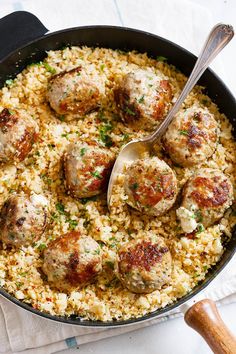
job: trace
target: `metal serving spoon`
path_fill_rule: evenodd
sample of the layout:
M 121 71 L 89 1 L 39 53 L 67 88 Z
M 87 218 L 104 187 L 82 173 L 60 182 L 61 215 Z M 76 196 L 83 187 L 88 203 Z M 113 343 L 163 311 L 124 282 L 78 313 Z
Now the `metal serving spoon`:
M 199 79 L 212 61 L 216 56 L 230 41 L 234 35 L 234 31 L 232 25 L 217 24 L 211 31 L 197 60 L 192 72 L 179 97 L 166 117 L 159 127 L 150 135 L 144 138 L 131 141 L 124 146 L 120 152 L 113 167 L 109 182 L 107 194 L 107 199 L 108 207 L 110 207 L 111 196 L 114 183 L 118 175 L 123 172 L 124 166 L 142 158 L 143 154 L 146 152 L 150 153 L 154 145 L 161 136 L 166 132 L 167 128 L 173 119 L 175 115 L 179 110 L 181 105 Z

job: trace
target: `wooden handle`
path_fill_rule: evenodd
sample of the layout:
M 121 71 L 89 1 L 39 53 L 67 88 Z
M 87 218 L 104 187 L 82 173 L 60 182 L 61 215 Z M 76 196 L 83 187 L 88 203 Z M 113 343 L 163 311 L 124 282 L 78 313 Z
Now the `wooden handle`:
M 212 300 L 205 299 L 198 302 L 191 307 L 185 314 L 185 320 L 187 324 L 198 332 L 206 341 L 212 350 L 216 354 L 236 354 L 236 338 L 229 330 L 224 323 L 220 316 L 215 304 Z

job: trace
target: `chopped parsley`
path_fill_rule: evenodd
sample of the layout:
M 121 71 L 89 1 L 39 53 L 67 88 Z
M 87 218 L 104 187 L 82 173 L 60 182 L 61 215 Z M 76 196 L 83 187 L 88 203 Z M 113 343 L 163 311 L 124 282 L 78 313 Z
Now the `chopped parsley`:
M 38 245 L 37 249 L 40 251 L 44 250 L 47 246 L 46 245 L 45 243 L 42 243 Z
M 123 134 L 123 141 L 125 141 L 129 139 L 129 134 L 125 134 L 127 133 Z
M 110 261 L 106 261 L 106 265 L 112 270 L 114 270 L 114 263 Z
M 135 116 L 135 112 L 134 112 L 128 107 L 126 107 L 125 110 L 126 113 L 130 115 Z
M 51 151 L 55 148 L 55 144 L 49 144 L 47 145 L 48 147 Z
M 95 254 L 99 255 L 100 253 L 100 249 L 99 248 L 95 250 L 94 253 Z
M 28 65 L 28 67 L 39 66 L 41 66 L 43 64 L 40 60 L 39 62 L 34 62 Z
M 203 219 L 203 218 L 202 214 L 200 210 L 196 210 L 198 211 L 195 211 L 194 216 L 198 221 L 199 222 L 201 223 Z
M 199 224 L 197 228 L 197 234 L 198 234 L 204 231 L 205 229 L 203 225 L 201 224 Z
M 113 144 L 112 140 L 109 134 L 106 134 L 112 130 L 112 125 L 110 123 L 106 123 L 108 124 L 105 124 L 99 129 L 100 139 L 104 144 L 107 147 L 111 147 Z
M 60 121 L 64 122 L 65 120 L 65 115 L 59 115 L 58 118 Z
M 205 98 L 201 100 L 201 103 L 205 105 L 207 105 L 209 101 L 207 100 L 209 99 L 205 99 Z
M 85 198 L 81 198 L 80 201 L 83 205 L 90 201 L 96 201 L 97 200 L 97 196 L 93 196 L 91 197 Z
M 163 56 L 157 56 L 156 59 L 158 61 L 163 62 L 167 61 L 167 58 Z
M 13 84 L 14 80 L 13 79 L 9 79 L 5 81 L 5 83 L 7 86 L 11 86 Z
M 139 104 L 140 103 L 143 103 L 144 101 L 144 95 L 142 95 L 142 97 L 138 99 Z
M 100 67 L 101 71 L 104 71 L 105 65 L 103 63 Z
M 41 177 L 45 182 L 46 183 L 49 185 L 51 185 L 53 181 L 53 180 L 44 173 L 44 174 L 41 175 Z
M 101 179 L 103 178 L 98 171 L 94 171 L 96 172 L 91 172 L 91 175 L 96 178 Z
M 56 73 L 56 69 L 52 67 L 47 63 L 43 63 L 44 66 L 46 70 L 52 74 L 55 74 Z
M 76 226 L 78 226 L 78 222 L 75 220 L 69 219 L 65 221 L 70 224 L 69 225 L 69 226 L 71 230 L 75 230 Z
M 180 130 L 179 133 L 181 135 L 187 135 L 188 137 L 189 134 L 187 130 Z
M 107 120 L 104 114 L 104 110 L 102 108 L 98 113 L 98 118 L 102 121 L 106 122 Z
M 80 152 L 80 156 L 83 157 L 85 155 L 86 149 L 87 148 L 81 148 Z
M 133 190 L 137 190 L 138 187 L 138 183 L 133 183 L 131 186 L 132 191 Z
M 59 202 L 56 204 L 56 210 L 61 214 L 65 214 L 65 208 L 63 204 Z

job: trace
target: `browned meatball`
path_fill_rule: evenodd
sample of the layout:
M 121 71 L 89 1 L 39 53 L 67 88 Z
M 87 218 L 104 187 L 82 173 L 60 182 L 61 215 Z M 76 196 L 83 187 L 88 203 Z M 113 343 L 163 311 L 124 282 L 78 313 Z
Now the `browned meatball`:
M 168 111 L 172 97 L 172 91 L 168 80 L 158 77 L 152 69 L 149 68 L 145 69 L 137 69 L 125 75 L 123 79 L 115 90 L 114 93 L 115 100 L 121 117 L 124 122 L 138 128 L 152 129 L 159 125 Z
M 13 195 L 4 204 L 0 214 L 0 239 L 5 243 L 17 247 L 28 246 L 34 243 L 40 237 L 44 230 L 46 225 L 46 210 L 47 202 L 46 198 L 40 195 L 34 195 L 29 198 L 26 196 Z
M 161 160 L 156 157 L 151 157 L 149 158 L 141 159 L 136 161 L 127 167 L 125 174 L 125 190 L 128 197 L 127 203 L 139 211 L 149 215 L 158 216 L 162 215 L 172 207 L 175 201 L 177 194 L 177 180 L 174 173 L 168 165 L 162 160 Z
M 194 106 L 178 113 L 173 121 L 169 126 L 167 131 L 163 139 L 165 149 L 169 154 L 172 160 L 183 166 L 191 166 L 199 164 L 203 162 L 213 154 L 216 148 L 219 132 L 217 123 L 213 115 L 209 113 L 206 109 L 204 110 Z
M 90 71 L 85 67 L 80 67 L 64 72 L 57 75 L 53 76 L 49 83 L 47 95 L 48 100 L 52 108 L 60 115 L 68 115 L 66 119 L 70 119 L 74 117 L 81 117 L 98 107 L 101 95 L 104 89 L 101 80 L 94 71 Z
M 44 253 L 44 260 L 42 269 L 47 276 L 50 283 L 55 287 L 61 291 L 70 291 L 79 287 L 81 287 L 94 280 L 94 279 L 102 269 L 102 259 L 100 245 L 91 237 L 82 235 L 78 232 L 73 231 L 62 236 L 51 242 L 45 250 Z
M 114 155 L 108 150 L 100 147 L 96 144 L 92 145 L 85 143 L 76 143 L 69 146 L 64 156 L 64 168 L 66 180 L 66 186 L 69 192 L 74 196 L 80 198 L 95 196 L 105 190 L 114 161 Z
M 118 276 L 123 285 L 133 292 L 138 293 L 149 293 L 164 286 L 164 285 L 169 283 L 172 269 L 172 258 L 169 250 L 162 238 L 150 233 L 149 236 L 144 239 L 137 239 L 123 245 L 119 250 L 117 258 L 117 268 Z
M 185 232 L 190 233 L 196 229 L 199 225 L 203 225 L 205 227 L 209 227 L 222 217 L 224 213 L 230 206 L 233 200 L 233 187 L 229 179 L 221 171 L 216 169 L 205 168 L 197 170 L 195 173 L 188 181 L 183 190 L 183 200 L 181 206 L 177 211 L 177 215 L 181 222 L 182 227 Z
M 34 142 L 36 141 L 38 133 L 38 127 L 36 123 L 27 113 L 14 110 L 14 111 L 5 108 L 0 114 L 0 162 L 4 162 L 21 161 L 25 159 L 28 154 L 31 150 Z

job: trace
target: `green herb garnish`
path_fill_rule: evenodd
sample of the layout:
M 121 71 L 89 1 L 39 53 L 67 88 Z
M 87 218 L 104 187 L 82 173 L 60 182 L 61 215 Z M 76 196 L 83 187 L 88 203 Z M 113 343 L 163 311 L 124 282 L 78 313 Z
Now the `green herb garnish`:
M 131 186 L 132 191 L 133 190 L 137 190 L 138 187 L 138 183 L 133 183 Z
M 98 171 L 94 171 L 96 172 L 91 172 L 91 174 L 94 178 L 95 177 L 99 179 L 102 179 L 103 178 Z
M 197 234 L 198 234 L 204 231 L 205 229 L 203 225 L 201 224 L 199 224 L 197 228 Z
M 90 201 L 96 201 L 97 200 L 97 196 L 93 196 L 91 197 L 85 198 L 81 198 L 80 201 L 83 205 Z
M 114 270 L 114 263 L 110 261 L 106 261 L 106 265 L 112 270 Z
M 40 251 L 44 250 L 47 246 L 46 245 L 45 243 L 42 243 L 38 245 L 37 249 Z
M 141 95 L 143 96 L 139 99 L 138 100 L 139 103 L 143 103 L 144 101 L 144 95 Z
M 68 222 L 70 227 L 70 229 L 74 230 L 78 224 L 79 223 L 75 220 L 69 219 L 65 221 Z
M 13 79 L 9 79 L 5 81 L 5 83 L 7 86 L 11 86 L 13 84 L 14 80 Z
M 203 219 L 203 218 L 202 214 L 200 210 L 196 210 L 198 211 L 195 211 L 194 216 L 197 220 L 197 221 L 201 223 Z
M 59 203 L 56 204 L 56 208 L 59 213 L 61 214 L 65 214 L 65 208 L 63 204 L 59 202 Z
M 56 73 L 56 69 L 52 67 L 47 63 L 43 63 L 44 66 L 46 70 L 52 74 L 55 74 Z
M 104 144 L 107 147 L 111 147 L 113 144 L 112 140 L 109 134 L 107 134 L 108 132 L 112 130 L 112 125 L 110 123 L 106 123 L 108 124 L 105 124 L 99 129 L 100 139 Z
M 80 156 L 83 157 L 85 155 L 86 149 L 87 148 L 81 148 L 80 152 Z
M 64 122 L 65 120 L 65 115 L 59 115 L 58 118 L 60 121 Z
M 179 133 L 181 135 L 187 135 L 188 137 L 189 134 L 187 130 L 180 130 Z
M 156 59 L 158 61 L 163 62 L 167 61 L 167 58 L 163 56 L 157 56 Z
M 126 107 L 125 110 L 126 113 L 130 115 L 135 116 L 135 112 L 134 112 L 128 107 Z

